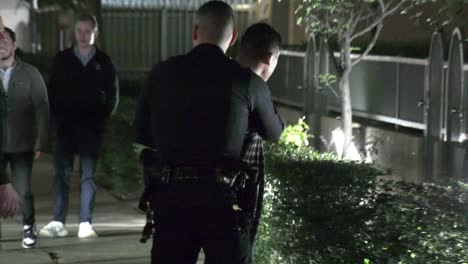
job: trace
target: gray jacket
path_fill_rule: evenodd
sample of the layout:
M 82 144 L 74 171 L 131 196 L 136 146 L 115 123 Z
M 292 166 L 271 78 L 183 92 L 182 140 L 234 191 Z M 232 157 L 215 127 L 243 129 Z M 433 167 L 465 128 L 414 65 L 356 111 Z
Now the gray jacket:
M 2 148 L 4 152 L 11 153 L 31 151 L 43 151 L 47 148 L 49 131 L 49 106 L 47 92 L 42 76 L 35 67 L 16 58 L 16 64 L 9 82 L 7 93 L 7 109 L 6 126 L 4 131 Z

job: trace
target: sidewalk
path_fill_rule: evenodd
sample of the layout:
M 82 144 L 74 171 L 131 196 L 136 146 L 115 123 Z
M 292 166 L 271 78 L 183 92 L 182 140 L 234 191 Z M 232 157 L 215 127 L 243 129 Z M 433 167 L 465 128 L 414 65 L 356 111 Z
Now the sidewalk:
M 145 264 L 150 263 L 151 240 L 145 244 L 139 243 L 140 233 L 145 221 L 145 216 L 137 212 L 135 208 L 137 201 L 122 201 L 117 199 L 104 189 L 98 187 L 93 219 L 93 226 L 100 237 L 93 239 L 77 239 L 79 204 L 79 175 L 73 175 L 71 184 L 70 203 L 67 224 L 70 235 L 66 238 L 59 238 L 53 239 L 39 238 L 37 246 L 32 249 L 23 249 L 21 245 L 20 232 L 21 217 L 18 213 L 14 219 L 2 220 L 1 226 L 0 249 L 0 264 L 66 264 L 70 263 L 77 264 L 97 263 L 106 264 Z M 32 183 L 35 196 L 36 220 L 38 230 L 48 223 L 51 219 L 52 205 L 52 165 L 50 156 L 43 156 L 35 165 Z M 202 256 L 198 263 L 203 263 Z M 105 177 L 104 174 L 97 177 Z

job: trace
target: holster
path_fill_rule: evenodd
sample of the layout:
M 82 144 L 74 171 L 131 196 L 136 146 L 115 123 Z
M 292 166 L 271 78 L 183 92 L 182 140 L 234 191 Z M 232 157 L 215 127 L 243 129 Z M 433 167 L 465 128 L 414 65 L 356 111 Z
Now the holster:
M 165 184 L 169 183 L 169 181 L 171 170 L 170 166 L 167 165 L 156 151 L 149 149 L 144 149 L 140 155 L 140 160 L 142 167 L 143 174 L 145 186 L 145 189 L 150 188 L 155 185 L 160 184 Z
M 240 229 L 244 229 L 249 225 L 250 217 L 248 217 L 247 207 L 252 207 L 244 202 L 245 190 L 247 181 L 255 180 L 251 173 L 247 173 L 244 166 L 238 164 L 226 166 L 222 165 L 200 167 L 182 166 L 170 166 L 161 159 L 154 150 L 143 150 L 140 159 L 141 160 L 145 182 L 145 192 L 152 192 L 159 188 L 166 188 L 163 186 L 168 186 L 180 184 L 207 183 L 215 183 L 221 188 L 224 198 L 224 202 L 227 208 L 231 208 L 234 218 L 234 227 Z M 149 201 L 154 209 L 153 201 Z M 195 184 L 192 188 L 196 188 Z

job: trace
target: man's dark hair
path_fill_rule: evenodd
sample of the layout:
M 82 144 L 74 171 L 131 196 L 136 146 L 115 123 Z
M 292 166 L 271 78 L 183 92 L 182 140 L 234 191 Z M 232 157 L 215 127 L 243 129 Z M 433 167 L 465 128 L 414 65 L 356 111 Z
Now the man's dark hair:
M 224 37 L 227 32 L 226 31 L 230 26 L 234 24 L 234 12 L 230 5 L 224 2 L 220 1 L 209 1 L 201 6 L 198 10 L 196 14 L 196 20 L 203 21 L 203 25 L 207 27 L 207 33 L 209 33 L 211 38 L 216 39 L 220 39 Z
M 257 23 L 248 27 L 241 40 L 240 47 L 240 54 L 246 57 L 255 59 L 259 59 L 268 54 L 280 49 L 282 39 L 280 34 L 274 29 L 269 25 L 265 23 Z
M 86 13 L 80 13 L 82 14 L 78 14 L 75 19 L 75 23 L 82 22 L 91 22 L 93 26 L 93 29 L 97 31 L 98 27 L 98 24 L 96 19 L 93 15 Z
M 12 42 L 16 42 L 16 36 L 15 32 L 11 29 L 7 27 L 4 27 L 4 30 L 9 36 L 12 40 Z

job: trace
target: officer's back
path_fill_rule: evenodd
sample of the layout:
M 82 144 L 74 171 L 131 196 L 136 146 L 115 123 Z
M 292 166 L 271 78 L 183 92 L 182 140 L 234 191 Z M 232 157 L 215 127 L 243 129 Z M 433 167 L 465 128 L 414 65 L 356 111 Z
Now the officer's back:
M 185 55 L 174 57 L 156 66 L 150 74 L 142 99 L 148 102 L 145 106 L 149 115 L 145 124 L 151 124 L 151 128 L 138 128 L 138 142 L 157 148 L 168 164 L 175 166 L 209 166 L 218 164 L 225 161 L 238 161 L 248 123 L 249 116 L 257 121 L 257 128 L 261 136 L 267 140 L 277 140 L 282 132 L 282 123 L 275 113 L 271 103 L 271 97 L 267 86 L 260 77 L 252 73 L 250 69 L 243 68 L 236 62 L 227 57 L 219 46 L 207 43 L 201 43 Z
M 233 11 L 226 3 L 219 1 L 209 1 L 198 10 L 192 37 L 195 48 L 186 55 L 174 57 L 156 66 L 151 72 L 139 99 L 136 117 L 137 142 L 152 147 L 157 151 L 159 158 L 150 170 L 155 180 L 149 192 L 154 211 L 155 231 L 152 250 L 152 263 L 166 263 L 191 264 L 196 262 L 199 250 L 203 248 L 207 263 L 239 264 L 246 263 L 250 250 L 249 236 L 242 210 L 237 205 L 238 184 L 240 177 L 240 154 L 249 119 L 254 121 L 256 131 L 266 140 L 277 140 L 282 132 L 282 124 L 273 107 L 268 87 L 262 79 L 230 59 L 224 54 L 228 47 L 234 43 L 236 36 L 233 25 Z

